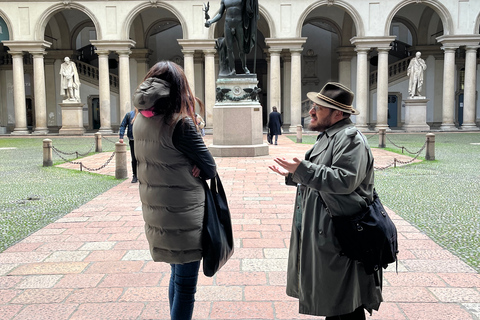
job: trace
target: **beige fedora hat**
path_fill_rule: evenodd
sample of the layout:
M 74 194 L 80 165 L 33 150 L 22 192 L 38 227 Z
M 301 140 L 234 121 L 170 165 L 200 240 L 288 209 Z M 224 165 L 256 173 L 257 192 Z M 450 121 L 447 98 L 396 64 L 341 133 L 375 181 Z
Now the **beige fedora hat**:
M 316 104 L 326 107 L 342 111 L 353 115 L 357 115 L 360 113 L 352 107 L 352 103 L 354 98 L 354 93 L 350 89 L 339 83 L 333 82 L 328 82 L 318 93 L 312 92 L 307 93 L 307 97 Z

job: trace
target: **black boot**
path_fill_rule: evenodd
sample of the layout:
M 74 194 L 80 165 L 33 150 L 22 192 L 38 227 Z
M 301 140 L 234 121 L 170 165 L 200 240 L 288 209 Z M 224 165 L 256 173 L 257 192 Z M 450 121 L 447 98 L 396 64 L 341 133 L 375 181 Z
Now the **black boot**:
M 131 183 L 137 183 L 138 181 L 138 180 L 136 176 L 137 175 L 133 175 L 133 177 Z

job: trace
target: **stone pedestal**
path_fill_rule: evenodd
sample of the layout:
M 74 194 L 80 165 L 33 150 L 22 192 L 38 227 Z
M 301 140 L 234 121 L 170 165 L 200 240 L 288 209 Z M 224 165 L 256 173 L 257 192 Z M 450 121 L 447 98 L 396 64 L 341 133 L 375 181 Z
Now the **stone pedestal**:
M 216 98 L 217 100 L 213 109 L 213 144 L 208 147 L 213 156 L 222 157 L 250 157 L 268 155 L 268 145 L 263 142 L 262 117 L 262 107 L 257 100 L 257 87 L 258 81 L 255 75 L 252 74 L 248 75 L 239 75 L 231 77 L 222 77 L 217 80 Z
M 404 100 L 405 104 L 405 123 L 403 129 L 408 132 L 412 132 L 429 131 L 430 129 L 426 122 L 426 105 L 429 100 L 424 97 L 415 97 Z
M 84 103 L 78 102 L 67 102 L 65 103 L 60 103 L 61 108 L 62 112 L 62 126 L 59 131 L 59 135 L 83 135 L 85 131 L 83 124 L 83 107 Z

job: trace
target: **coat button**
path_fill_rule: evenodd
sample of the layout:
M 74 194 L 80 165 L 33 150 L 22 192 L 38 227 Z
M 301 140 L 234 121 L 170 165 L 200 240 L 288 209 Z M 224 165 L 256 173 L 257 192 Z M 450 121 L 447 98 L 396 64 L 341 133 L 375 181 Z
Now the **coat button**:
M 319 232 L 317 232 L 321 235 L 323 235 L 323 230 L 319 230 Z

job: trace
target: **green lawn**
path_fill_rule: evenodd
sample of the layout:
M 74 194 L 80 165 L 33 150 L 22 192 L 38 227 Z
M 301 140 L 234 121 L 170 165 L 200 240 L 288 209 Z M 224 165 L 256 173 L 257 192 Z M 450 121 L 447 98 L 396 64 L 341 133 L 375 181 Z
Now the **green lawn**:
M 480 133 L 435 133 L 435 161 L 424 161 L 418 164 L 411 164 L 406 166 L 375 171 L 376 188 L 384 204 L 413 225 L 425 233 L 440 245 L 453 253 L 480 272 Z M 415 152 L 419 150 L 425 142 L 425 134 L 387 134 L 387 149 L 393 151 L 402 151 L 393 145 L 404 146 L 410 151 Z M 367 140 L 373 148 L 378 146 L 378 136 L 373 136 Z M 316 136 L 304 136 L 303 143 L 314 143 Z M 289 137 L 295 142 L 295 136 Z M 426 154 L 423 150 L 421 158 Z
M 0 138 L 0 195 L 0 252 L 34 232 L 59 218 L 123 181 L 108 176 L 53 167 L 43 167 L 42 138 Z M 51 137 L 54 147 L 65 152 L 74 152 L 85 153 L 89 151 L 94 141 L 94 137 L 69 138 Z M 103 151 L 114 151 L 114 144 L 103 139 Z M 54 152 L 52 160 L 56 163 L 63 162 Z M 63 156 L 70 160 L 74 160 L 74 156 Z

